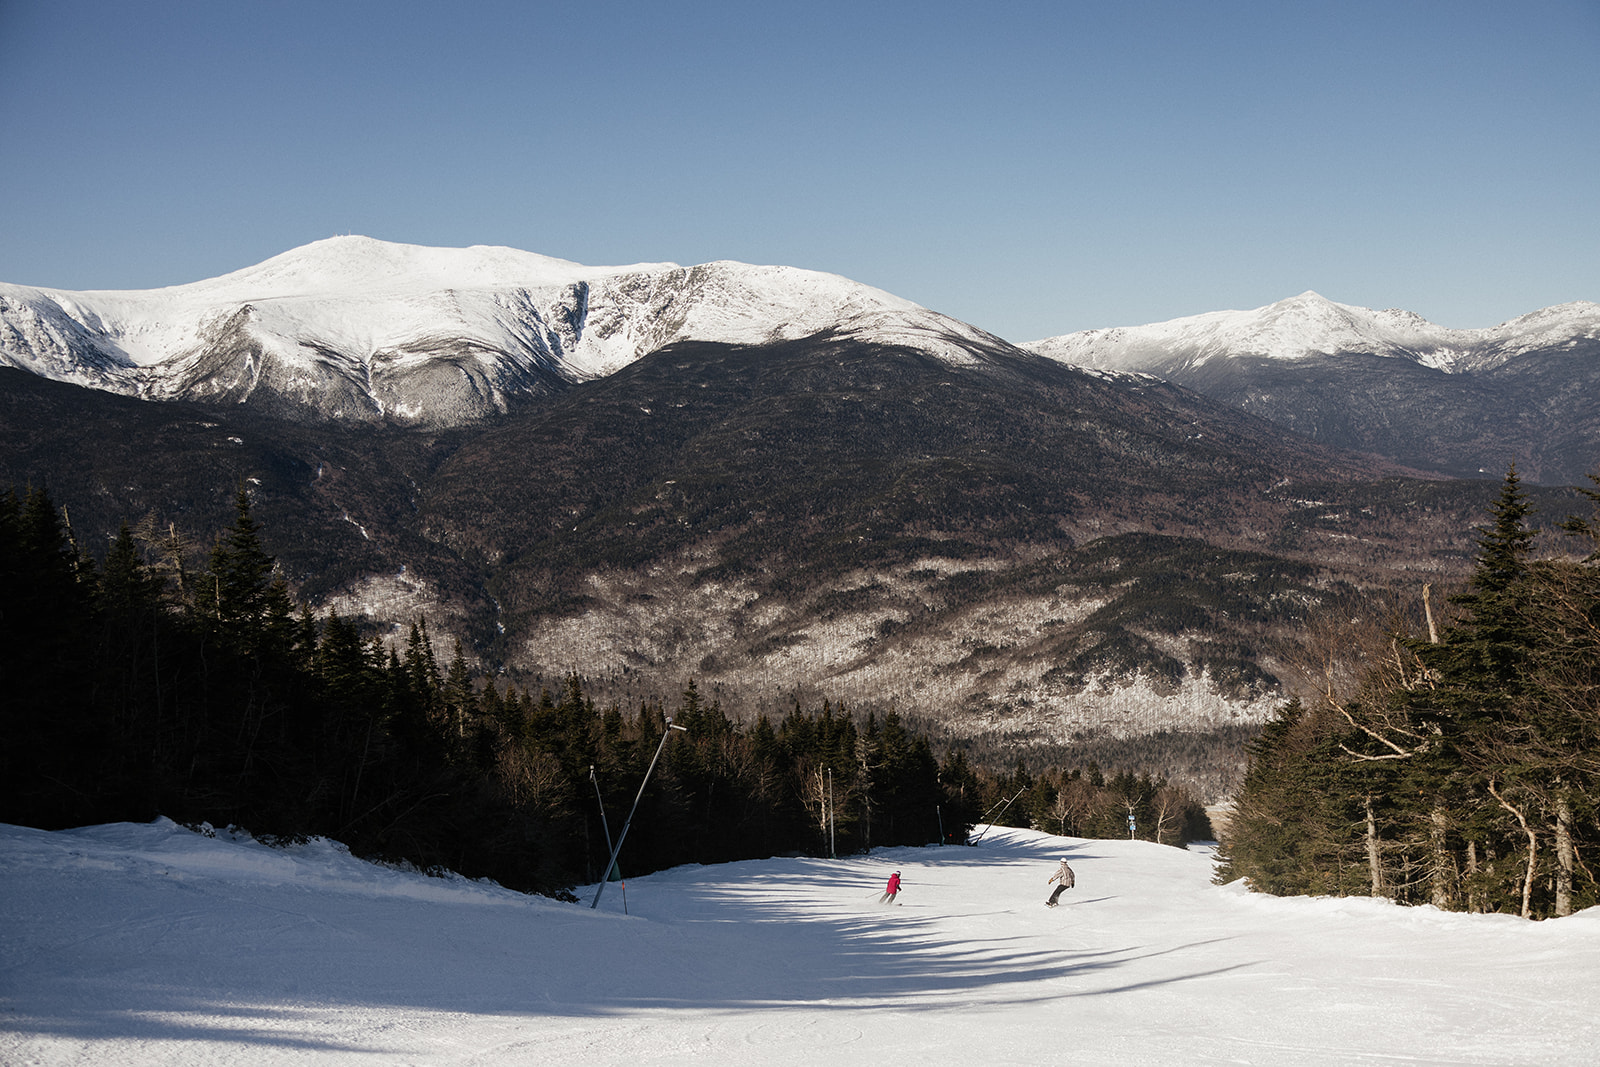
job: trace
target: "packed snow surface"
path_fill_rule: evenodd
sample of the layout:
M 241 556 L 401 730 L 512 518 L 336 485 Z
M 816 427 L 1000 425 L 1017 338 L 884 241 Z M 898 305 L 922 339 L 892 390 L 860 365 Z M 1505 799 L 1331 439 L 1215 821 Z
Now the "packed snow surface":
M 160 821 L 52 832 L 0 825 L 0 1063 L 11 1064 L 751 1064 L 953 1064 L 1593 1064 L 1600 1039 L 1600 908 L 1546 923 L 1401 908 L 1368 899 L 1278 899 L 1211 884 L 1210 856 L 1146 843 L 1068 839 L 1012 829 L 989 829 L 975 847 L 895 848 L 837 860 L 788 858 L 671 870 L 609 886 L 597 907 L 527 897 L 493 885 L 366 864 L 328 840 L 277 850 L 228 832 L 209 837 Z M 1059 857 L 1072 862 L 1078 883 L 1055 910 L 1042 906 Z M 877 903 L 885 878 L 898 869 L 905 883 L 897 906 Z

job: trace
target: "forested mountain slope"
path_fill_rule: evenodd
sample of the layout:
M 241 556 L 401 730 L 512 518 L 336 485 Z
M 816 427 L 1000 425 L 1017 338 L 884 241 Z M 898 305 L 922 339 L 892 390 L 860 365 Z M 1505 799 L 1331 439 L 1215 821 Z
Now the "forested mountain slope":
M 48 485 L 86 545 L 104 544 L 124 520 L 155 536 L 184 532 L 199 552 L 228 521 L 232 491 L 248 486 L 267 542 L 297 594 L 398 637 L 422 614 L 442 641 L 460 637 L 471 662 L 535 682 L 578 670 L 602 700 L 674 693 L 691 677 L 737 713 L 784 712 L 797 697 L 894 708 L 957 736 L 1051 744 L 1102 731 L 1125 736 L 1259 720 L 1281 697 L 1304 654 L 1306 617 L 1336 601 L 1359 605 L 1398 585 L 1414 603 L 1422 581 L 1446 579 L 1469 558 L 1470 531 L 1491 489 L 1470 483 L 1420 480 L 1369 458 L 1331 452 L 1171 385 L 1137 377 L 1096 375 L 1005 350 L 955 366 L 926 352 L 826 334 L 778 345 L 676 345 L 528 409 L 450 431 L 357 428 L 274 419 L 251 409 L 144 403 L 11 372 L 1 373 L 0 473 L 14 485 Z

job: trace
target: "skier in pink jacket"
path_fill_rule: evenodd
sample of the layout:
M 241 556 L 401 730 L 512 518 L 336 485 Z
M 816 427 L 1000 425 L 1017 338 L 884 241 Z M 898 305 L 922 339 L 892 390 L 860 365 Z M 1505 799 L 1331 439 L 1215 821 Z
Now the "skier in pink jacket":
M 894 902 L 896 896 L 899 891 L 901 882 L 901 875 L 899 871 L 895 871 L 888 880 L 886 889 L 880 898 L 880 903 L 890 903 Z

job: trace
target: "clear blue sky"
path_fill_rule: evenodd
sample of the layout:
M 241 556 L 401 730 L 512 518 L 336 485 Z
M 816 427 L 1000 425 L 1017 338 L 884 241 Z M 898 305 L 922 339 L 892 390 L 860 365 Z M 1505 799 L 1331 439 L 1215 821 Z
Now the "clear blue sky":
M 502 244 L 590 264 L 729 259 L 831 270 L 1020 341 L 1097 326 L 1138 324 L 1216 309 L 1255 307 L 1311 288 L 1342 303 L 1409 309 L 1450 327 L 1483 327 L 1557 302 L 1600 299 L 1600 0 L 1459 0 L 916 2 L 342 2 L 338 0 L 0 0 L 0 281 L 66 288 L 145 288 L 213 277 L 322 237 L 348 232 L 425 245 Z

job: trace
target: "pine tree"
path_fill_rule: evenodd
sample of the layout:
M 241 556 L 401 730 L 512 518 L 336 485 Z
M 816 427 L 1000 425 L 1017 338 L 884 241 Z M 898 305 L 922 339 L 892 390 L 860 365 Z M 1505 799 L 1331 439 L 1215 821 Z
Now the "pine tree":
M 101 775 L 108 792 L 118 793 L 123 815 L 141 814 L 150 819 L 157 816 L 155 784 L 162 740 L 163 686 L 160 671 L 163 649 L 170 655 L 178 642 L 161 599 L 163 579 L 144 564 L 130 528 L 124 524 L 106 557 L 101 575 L 95 660 L 103 679 L 98 697 L 106 706 L 111 728 L 107 741 L 116 751 Z
M 93 773 L 109 727 L 96 700 L 97 669 L 86 657 L 86 637 L 93 632 L 96 585 L 92 568 L 81 559 L 48 492 L 30 488 L 20 502 L 11 491 L 0 502 L 0 652 L 0 798 L 0 820 L 55 828 L 94 820 L 98 790 Z
M 1574 907 L 1600 900 L 1600 887 L 1582 858 L 1595 839 L 1600 703 L 1600 553 L 1583 559 L 1534 559 L 1530 506 L 1512 467 L 1479 535 L 1477 563 L 1465 592 L 1453 599 L 1461 614 L 1436 640 L 1396 643 L 1394 664 L 1374 664 L 1360 701 L 1331 702 L 1313 714 L 1295 705 L 1266 729 L 1250 749 L 1250 768 L 1227 833 L 1225 872 L 1272 892 L 1360 891 L 1344 871 L 1365 869 L 1367 892 L 1449 908 L 1514 911 L 1526 916 L 1569 914 Z M 1569 519 L 1567 530 L 1600 545 L 1596 523 Z M 1414 655 L 1418 671 L 1403 660 Z
M 1412 718 L 1434 735 L 1410 766 L 1406 788 L 1429 800 L 1426 811 L 1417 811 L 1415 837 L 1424 841 L 1431 901 L 1441 907 L 1459 906 L 1462 872 L 1455 854 L 1465 841 L 1484 839 L 1487 833 L 1519 835 L 1527 845 L 1524 890 L 1530 888 L 1537 861 L 1537 837 L 1525 829 L 1537 791 L 1512 743 L 1527 703 L 1529 666 L 1539 634 L 1529 577 L 1534 530 L 1526 523 L 1532 509 L 1512 466 L 1491 509 L 1492 523 L 1479 529 L 1479 551 L 1467 591 L 1454 599 L 1464 613 L 1438 643 L 1417 647 L 1418 656 L 1430 671 L 1433 685 L 1407 695 Z M 1525 890 L 1518 910 L 1529 913 Z M 1520 835 L 1508 825 L 1512 820 L 1523 830 Z
M 262 628 L 272 604 L 270 595 L 275 560 L 262 548 L 259 526 L 253 521 L 249 493 L 241 486 L 235 496 L 236 517 L 233 527 L 215 543 L 211 553 L 204 610 L 224 632 L 246 647 L 254 647 L 263 640 Z
M 981 813 L 981 785 L 961 749 L 952 748 L 947 753 L 938 773 L 943 800 L 941 811 L 945 844 L 965 843 L 969 831 Z

